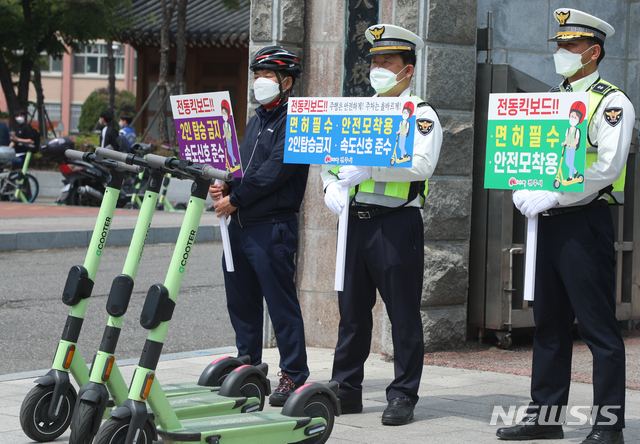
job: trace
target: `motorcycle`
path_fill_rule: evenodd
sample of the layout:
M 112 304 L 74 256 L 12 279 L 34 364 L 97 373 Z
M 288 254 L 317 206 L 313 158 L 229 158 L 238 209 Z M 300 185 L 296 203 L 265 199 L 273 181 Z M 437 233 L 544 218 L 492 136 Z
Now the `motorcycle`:
M 60 195 L 55 203 L 77 206 L 100 206 L 107 186 L 111 180 L 111 172 L 99 165 L 79 160 L 66 158 L 63 153 L 68 149 L 75 149 L 75 144 L 71 139 L 64 137 L 47 140 L 41 147 L 39 151 L 50 158 L 56 158 L 60 161 L 59 170 L 64 177 Z M 127 202 L 127 190 L 121 189 L 117 207 L 122 208 Z

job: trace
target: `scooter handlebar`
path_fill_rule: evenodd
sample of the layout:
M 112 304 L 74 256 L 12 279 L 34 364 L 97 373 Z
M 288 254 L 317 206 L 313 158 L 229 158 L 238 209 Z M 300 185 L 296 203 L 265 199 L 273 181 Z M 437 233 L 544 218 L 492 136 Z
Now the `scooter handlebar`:
M 150 154 L 146 156 L 147 162 L 151 165 L 157 167 L 163 167 L 178 169 L 192 176 L 199 176 L 205 179 L 217 179 L 227 181 L 232 180 L 233 174 L 229 172 L 213 168 L 212 166 L 189 162 L 172 158 L 171 158 Z
M 128 154 L 111 149 L 103 148 L 95 148 L 95 154 L 101 157 L 118 161 L 123 162 L 127 161 Z
M 129 165 L 119 160 L 109 157 L 103 155 L 105 151 L 111 152 L 119 154 L 125 154 L 123 153 L 119 153 L 112 150 L 98 148 L 96 151 L 101 150 L 103 154 L 96 154 L 78 151 L 69 149 L 65 151 L 65 156 L 71 159 L 97 163 L 109 168 L 114 168 L 120 171 L 124 171 L 134 173 L 138 173 L 142 171 L 142 167 L 133 165 Z M 103 158 L 102 161 L 97 160 L 97 157 Z
M 78 160 L 84 160 L 84 152 L 74 150 L 70 149 L 66 149 L 68 150 L 65 150 L 65 156 L 71 159 Z
M 116 161 L 116 169 L 119 171 L 123 171 L 135 173 L 139 173 L 143 171 L 143 167 L 135 165 L 129 165 L 120 161 Z

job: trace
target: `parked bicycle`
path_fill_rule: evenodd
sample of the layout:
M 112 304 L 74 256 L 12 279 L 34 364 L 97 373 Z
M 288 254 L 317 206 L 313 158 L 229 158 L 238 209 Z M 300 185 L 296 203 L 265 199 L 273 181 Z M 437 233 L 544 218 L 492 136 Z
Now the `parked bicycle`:
M 0 147 L 0 200 L 6 201 L 30 203 L 34 202 L 37 197 L 39 190 L 39 185 L 37 179 L 27 172 L 32 155 L 37 148 L 31 144 L 22 144 L 21 148 L 26 149 L 26 156 L 17 158 L 15 149 L 11 147 Z M 22 169 L 17 169 L 20 163 L 22 163 Z

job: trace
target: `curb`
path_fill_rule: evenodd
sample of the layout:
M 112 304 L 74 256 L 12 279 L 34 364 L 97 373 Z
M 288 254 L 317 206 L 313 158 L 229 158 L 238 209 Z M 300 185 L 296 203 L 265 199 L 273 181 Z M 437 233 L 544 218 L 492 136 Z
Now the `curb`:
M 0 233 L 0 252 L 23 250 L 31 250 L 77 248 L 88 247 L 94 230 L 74 230 L 72 231 L 58 231 L 10 232 Z M 176 243 L 181 226 L 175 227 L 151 227 L 145 244 Z M 121 228 L 119 229 L 111 229 L 105 246 L 129 246 L 135 228 Z M 195 242 L 221 242 L 220 226 L 204 225 L 199 227 L 196 237 Z

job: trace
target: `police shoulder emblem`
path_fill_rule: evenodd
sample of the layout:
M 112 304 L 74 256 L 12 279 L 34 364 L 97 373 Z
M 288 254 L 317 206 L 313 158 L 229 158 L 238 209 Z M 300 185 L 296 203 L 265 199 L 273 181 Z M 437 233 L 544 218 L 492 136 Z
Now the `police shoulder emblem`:
M 558 21 L 561 26 L 564 26 L 566 22 L 570 15 L 570 11 L 565 12 L 561 11 L 559 12 L 557 12 L 556 15 Z
M 385 26 L 378 28 L 369 29 L 369 31 L 376 41 L 380 39 L 382 36 L 385 30 Z
M 604 110 L 604 116 L 607 123 L 613 127 L 617 126 L 620 121 L 621 121 L 623 116 L 623 112 L 622 108 L 616 107 L 611 107 Z
M 426 136 L 431 133 L 434 127 L 434 123 L 432 120 L 424 118 L 417 118 L 416 121 L 417 128 L 420 134 L 424 136 Z

